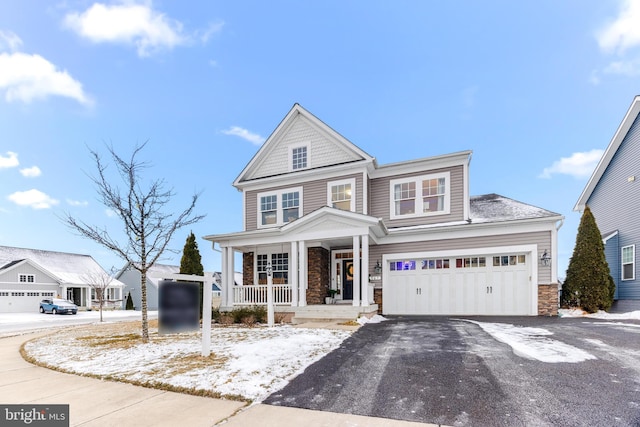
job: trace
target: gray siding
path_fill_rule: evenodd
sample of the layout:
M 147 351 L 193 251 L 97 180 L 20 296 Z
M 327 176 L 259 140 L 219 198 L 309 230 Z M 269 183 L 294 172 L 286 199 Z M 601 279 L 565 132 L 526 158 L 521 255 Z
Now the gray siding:
M 388 228 L 448 222 L 464 220 L 464 170 L 463 166 L 456 166 L 456 167 L 424 171 L 417 173 L 397 175 L 381 178 L 372 179 L 370 182 L 371 194 L 369 215 L 383 219 Z M 405 178 L 434 173 L 446 172 L 450 172 L 450 214 L 446 215 L 438 215 L 432 216 L 390 220 L 390 181 L 399 178 Z
M 28 264 L 23 264 L 5 273 L 0 273 L 0 282 L 10 282 L 19 283 L 19 274 L 33 274 L 35 277 L 35 284 L 53 284 L 57 285 L 57 282 L 48 275 Z
M 608 166 L 587 202 L 593 213 L 600 231 L 606 233 L 617 229 L 619 233 L 619 239 L 618 248 L 636 244 L 635 263 L 635 281 L 618 281 L 618 298 L 623 299 L 640 299 L 640 276 L 638 266 L 640 259 L 640 222 L 637 217 L 640 210 L 640 116 L 635 121 Z M 631 176 L 635 176 L 635 181 L 628 181 Z
M 362 213 L 363 203 L 362 193 L 363 189 L 362 173 L 355 174 L 338 176 L 327 179 L 317 180 L 280 186 L 275 187 L 268 189 L 254 190 L 245 192 L 245 209 L 246 231 L 257 229 L 258 209 L 257 194 L 267 192 L 270 190 L 276 191 L 289 188 L 303 186 L 303 215 L 306 215 L 324 206 L 327 206 L 327 186 L 328 182 L 341 180 L 355 178 L 356 182 L 356 211 Z
M 123 289 L 123 308 L 125 307 L 128 294 L 131 292 L 133 302 L 136 310 L 140 311 L 142 306 L 141 297 L 141 274 L 136 270 L 132 269 L 126 271 L 117 279 L 126 285 Z M 148 310 L 158 310 L 158 294 L 156 286 L 152 285 L 148 279 L 146 288 L 147 292 L 147 304 Z
M 610 238 L 606 243 L 604 247 L 605 255 L 608 265 L 609 265 L 610 273 L 616 285 L 616 289 L 614 299 L 619 299 L 620 270 L 621 268 L 620 259 L 619 236 L 617 235 Z
M 539 284 L 549 284 L 551 281 L 551 266 L 539 266 L 539 259 L 543 252 L 551 247 L 551 232 L 536 232 L 534 233 L 523 233 L 483 237 L 417 242 L 413 242 L 373 246 L 370 247 L 370 271 L 372 271 L 377 261 L 381 261 L 384 254 L 403 253 L 412 252 L 456 250 L 502 246 L 527 245 L 535 244 L 538 248 L 538 253 L 536 259 L 530 261 L 538 264 L 538 280 Z

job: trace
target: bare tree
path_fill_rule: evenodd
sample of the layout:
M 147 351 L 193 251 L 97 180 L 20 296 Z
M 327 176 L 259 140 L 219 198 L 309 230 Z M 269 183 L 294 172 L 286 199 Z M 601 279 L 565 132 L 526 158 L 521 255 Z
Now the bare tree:
M 91 178 L 96 186 L 100 202 L 113 212 L 123 223 L 125 236 L 121 242 L 104 227 L 89 225 L 67 213 L 63 219 L 68 226 L 79 234 L 96 242 L 114 252 L 141 273 L 142 340 L 146 343 L 149 339 L 148 326 L 146 280 L 148 271 L 158 260 L 166 249 L 175 231 L 184 226 L 196 223 L 205 216 L 192 214 L 200 194 L 194 194 L 188 207 L 177 215 L 164 213 L 167 205 L 175 194 L 172 190 L 164 190 L 165 182 L 161 179 L 151 181 L 144 191 L 141 186 L 141 172 L 148 167 L 147 163 L 139 161 L 136 157 L 145 146 L 146 142 L 135 147 L 128 161 L 116 154 L 112 146 L 107 147 L 119 178 L 126 185 L 122 191 L 117 184 L 111 183 L 107 174 L 107 165 L 96 151 L 89 150 L 97 167 L 97 176 Z
M 93 271 L 82 276 L 82 280 L 89 285 L 92 290 L 94 290 L 97 301 L 98 300 L 100 315 L 100 322 L 103 322 L 103 310 L 104 304 L 107 298 L 107 288 L 113 283 L 113 276 L 110 275 L 103 271 Z

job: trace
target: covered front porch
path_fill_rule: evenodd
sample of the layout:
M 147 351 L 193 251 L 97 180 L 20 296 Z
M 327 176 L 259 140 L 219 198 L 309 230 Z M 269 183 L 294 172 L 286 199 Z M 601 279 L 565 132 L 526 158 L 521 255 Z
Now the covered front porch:
M 272 269 L 273 297 L 276 313 L 294 321 L 304 319 L 355 319 L 361 314 L 374 314 L 378 308 L 374 301 L 374 286 L 369 279 L 374 265 L 369 256 L 369 246 L 386 231 L 378 219 L 365 215 L 324 207 L 284 226 L 217 236 L 207 236 L 206 239 L 219 244 L 222 255 L 222 293 L 221 310 L 233 310 L 236 306 L 267 305 L 267 267 Z M 243 284 L 239 287 L 233 282 L 236 269 L 236 253 L 242 253 Z

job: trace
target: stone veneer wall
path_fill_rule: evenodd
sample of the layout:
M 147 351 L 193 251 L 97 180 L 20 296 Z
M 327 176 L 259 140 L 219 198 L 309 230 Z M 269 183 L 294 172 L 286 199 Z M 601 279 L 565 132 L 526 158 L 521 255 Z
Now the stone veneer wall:
M 328 296 L 328 290 L 330 286 L 330 274 L 329 270 L 330 264 L 330 255 L 329 251 L 321 247 L 313 247 L 308 249 L 308 287 L 306 292 L 307 304 L 312 305 L 323 304 L 326 296 Z
M 558 316 L 558 284 L 549 284 L 547 285 L 538 285 L 538 315 L 543 316 Z
M 254 275 L 253 268 L 254 263 L 253 262 L 253 252 L 249 252 L 247 253 L 243 253 L 243 285 L 253 285 L 253 279 Z
M 382 314 L 382 288 L 374 288 L 374 301 L 378 306 L 378 314 Z

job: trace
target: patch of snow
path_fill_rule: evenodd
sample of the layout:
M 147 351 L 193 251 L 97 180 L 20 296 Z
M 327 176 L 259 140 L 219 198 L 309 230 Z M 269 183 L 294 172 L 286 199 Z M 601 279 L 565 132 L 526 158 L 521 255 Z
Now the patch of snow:
M 380 323 L 387 320 L 389 320 L 380 315 L 376 314 L 370 318 L 365 317 L 365 316 L 360 317 L 355 321 L 361 325 L 363 325 L 369 323 Z
M 560 341 L 553 339 L 547 337 L 554 334 L 544 328 L 521 327 L 510 324 L 496 323 L 489 323 L 467 320 L 464 321 L 476 324 L 495 339 L 510 346 L 515 354 L 524 358 L 536 360 L 547 363 L 576 363 L 588 360 L 596 359 L 596 357 L 583 350 Z
M 635 328 L 640 328 L 640 324 L 634 324 L 618 322 L 593 322 L 592 324 L 598 325 L 615 326 L 619 326 Z
M 211 360 L 203 361 L 203 366 L 184 371 L 181 360 L 200 357 L 202 347 L 199 333 L 171 335 L 169 339 L 152 340 L 149 344 L 137 344 L 128 348 L 108 347 L 100 348 L 89 346 L 81 340 L 61 340 L 59 336 L 44 337 L 28 343 L 25 347 L 27 353 L 42 362 L 79 374 L 86 373 L 143 382 L 160 382 L 176 386 L 216 392 L 226 395 L 239 395 L 255 401 L 260 401 L 284 386 L 308 366 L 339 346 L 351 333 L 346 331 L 297 328 L 285 325 L 271 328 L 263 327 L 246 328 L 242 327 L 214 328 L 211 332 Z
M 634 311 L 626 313 L 610 313 L 600 310 L 595 313 L 587 313 L 580 309 L 559 309 L 559 317 L 584 317 L 600 319 L 617 320 L 640 320 L 640 311 Z

